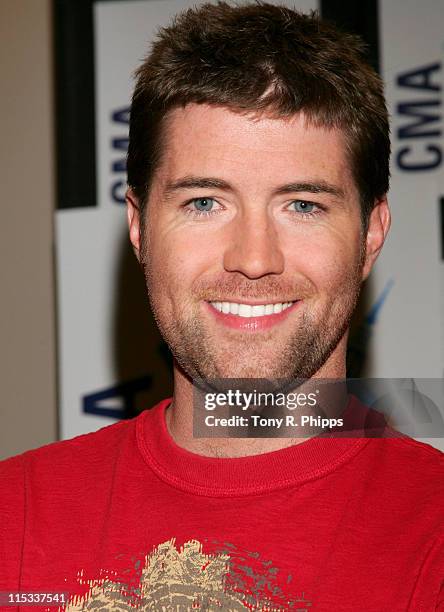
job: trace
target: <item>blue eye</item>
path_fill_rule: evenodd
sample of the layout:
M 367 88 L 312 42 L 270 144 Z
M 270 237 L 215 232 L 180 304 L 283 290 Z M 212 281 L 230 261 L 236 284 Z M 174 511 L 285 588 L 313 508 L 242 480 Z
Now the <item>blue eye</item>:
M 215 201 L 211 198 L 194 198 L 190 203 L 194 205 L 195 210 L 202 212 L 208 212 L 212 210 Z
M 316 206 L 312 203 L 305 201 L 300 200 L 296 200 L 292 202 L 292 205 L 294 205 L 294 210 L 297 212 L 304 213 L 308 213 L 312 212 L 315 207 Z

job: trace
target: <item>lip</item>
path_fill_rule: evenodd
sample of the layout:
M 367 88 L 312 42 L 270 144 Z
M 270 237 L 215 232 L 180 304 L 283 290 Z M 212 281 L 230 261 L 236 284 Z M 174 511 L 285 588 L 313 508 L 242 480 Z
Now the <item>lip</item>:
M 285 320 L 291 312 L 295 310 L 301 302 L 301 300 L 297 300 L 289 307 L 279 313 L 247 318 L 236 315 L 230 313 L 226 314 L 219 311 L 208 302 L 205 302 L 206 307 L 218 322 L 232 329 L 253 332 L 266 330 L 271 328 Z M 240 303 L 251 305 L 255 305 L 267 303 L 274 303 L 265 301 L 259 302 L 252 302 L 244 300 Z

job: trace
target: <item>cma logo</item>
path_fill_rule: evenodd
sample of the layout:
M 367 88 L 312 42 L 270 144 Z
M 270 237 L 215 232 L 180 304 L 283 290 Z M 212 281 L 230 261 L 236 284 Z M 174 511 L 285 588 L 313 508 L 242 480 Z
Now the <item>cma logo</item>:
M 118 204 L 125 204 L 126 180 L 126 156 L 129 142 L 128 135 L 128 131 L 130 107 L 124 107 L 116 110 L 111 113 L 111 122 L 113 129 L 120 132 L 120 134 L 112 137 L 110 141 L 110 148 L 113 158 L 110 169 L 111 173 L 111 178 L 110 193 L 111 201 Z
M 396 81 L 397 86 L 402 90 L 403 98 L 396 106 L 397 121 L 399 126 L 396 131 L 398 149 L 396 153 L 396 164 L 402 171 L 428 171 L 439 167 L 442 162 L 442 133 L 441 94 L 442 86 L 441 63 L 437 62 L 414 68 L 398 75 Z

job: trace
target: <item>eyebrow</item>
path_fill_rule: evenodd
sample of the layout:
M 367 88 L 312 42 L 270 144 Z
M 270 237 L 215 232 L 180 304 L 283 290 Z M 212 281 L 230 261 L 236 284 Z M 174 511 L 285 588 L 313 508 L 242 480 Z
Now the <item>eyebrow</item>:
M 234 191 L 230 184 L 223 180 L 211 177 L 186 176 L 175 181 L 167 183 L 164 190 L 164 195 L 167 197 L 176 191 L 184 189 L 209 188 L 214 188 L 226 191 Z
M 290 183 L 277 188 L 275 192 L 277 194 L 285 194 L 293 192 L 305 192 L 318 194 L 319 193 L 326 193 L 341 199 L 345 198 L 345 191 L 339 187 L 322 180 L 317 180 L 315 181 Z
M 167 183 L 163 194 L 167 197 L 171 195 L 175 192 L 184 189 L 209 188 L 221 189 L 225 191 L 234 192 L 234 188 L 227 182 L 222 179 L 211 177 L 186 176 L 175 181 Z M 297 192 L 305 192 L 317 194 L 324 193 L 332 195 L 338 199 L 342 199 L 346 196 L 343 189 L 339 187 L 322 180 L 316 180 L 314 181 L 293 182 L 280 186 L 274 190 L 274 194 L 279 195 Z

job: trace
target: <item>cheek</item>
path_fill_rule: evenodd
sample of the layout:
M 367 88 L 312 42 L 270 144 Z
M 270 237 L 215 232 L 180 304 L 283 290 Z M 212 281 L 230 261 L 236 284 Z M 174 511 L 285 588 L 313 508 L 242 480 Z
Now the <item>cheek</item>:
M 318 228 L 318 229 L 301 233 L 297 239 L 294 235 L 290 245 L 287 240 L 285 251 L 286 255 L 287 269 L 290 274 L 298 272 L 309 279 L 319 293 L 326 292 L 340 288 L 345 290 L 351 281 L 355 281 L 359 269 L 360 255 L 360 241 L 359 232 L 336 231 L 329 228 Z
M 171 310 L 181 310 L 190 300 L 192 284 L 209 270 L 214 270 L 220 258 L 216 241 L 211 238 L 203 226 L 194 228 L 178 227 L 152 223 L 150 226 L 147 255 L 148 264 L 151 271 L 151 292 L 156 301 Z

